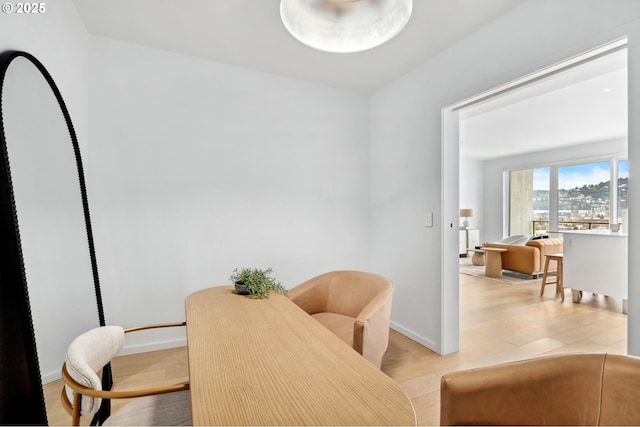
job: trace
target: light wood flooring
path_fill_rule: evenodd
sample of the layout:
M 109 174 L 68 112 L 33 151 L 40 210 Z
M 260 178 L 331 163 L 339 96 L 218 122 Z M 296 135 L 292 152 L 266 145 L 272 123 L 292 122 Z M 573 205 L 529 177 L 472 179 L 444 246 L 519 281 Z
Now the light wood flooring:
M 447 372 L 554 354 L 582 352 L 601 352 L 626 354 L 627 318 L 622 312 L 622 302 L 602 296 L 585 295 L 580 305 L 571 303 L 571 290 L 566 290 L 565 302 L 561 303 L 552 286 L 548 286 L 543 297 L 539 297 L 540 279 L 511 284 L 481 277 L 475 277 L 460 274 L 460 352 L 441 356 L 392 330 L 388 350 L 384 357 L 382 370 L 397 381 L 411 399 L 415 408 L 419 425 L 439 425 L 439 389 L 441 376 Z M 113 364 L 115 382 L 119 388 L 134 387 L 141 384 L 148 385 L 169 384 L 188 380 L 188 372 L 186 347 L 143 354 L 118 357 Z M 70 417 L 60 405 L 59 395 L 62 385 L 60 381 L 45 385 L 45 397 L 50 425 L 69 425 Z M 90 420 L 82 420 L 86 426 Z

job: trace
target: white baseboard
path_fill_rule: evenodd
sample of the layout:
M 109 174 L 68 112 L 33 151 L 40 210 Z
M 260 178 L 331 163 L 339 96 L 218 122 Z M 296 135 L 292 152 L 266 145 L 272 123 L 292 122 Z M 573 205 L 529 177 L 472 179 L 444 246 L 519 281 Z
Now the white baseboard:
M 187 344 L 186 338 L 183 338 L 175 340 L 156 342 L 142 345 L 132 346 L 125 346 L 119 355 L 126 355 L 154 351 L 186 346 Z M 433 342 L 394 322 L 390 322 L 390 327 L 400 333 L 421 344 L 435 352 L 439 353 L 437 345 Z M 61 371 L 55 371 L 42 375 L 42 383 L 45 384 L 61 379 Z
M 118 355 L 119 356 L 154 351 L 186 346 L 187 344 L 186 338 L 181 338 L 181 339 L 166 341 L 155 342 L 142 345 L 124 347 Z M 62 378 L 61 374 L 62 364 L 61 365 L 60 370 L 41 374 L 42 378 L 42 382 L 44 385 Z
M 125 355 L 134 354 L 153 351 L 164 350 L 179 347 L 183 347 L 187 345 L 186 337 L 174 340 L 164 341 L 155 342 L 141 345 L 131 346 L 125 346 L 122 350 L 118 355 Z
M 436 343 L 431 340 L 427 339 L 420 335 L 392 321 L 390 323 L 390 327 L 396 331 L 402 334 L 435 352 L 440 354 L 440 348 Z
M 62 364 L 61 367 L 60 371 L 58 371 L 50 372 L 45 374 L 41 374 L 42 378 L 41 377 L 42 384 L 47 384 L 60 379 L 62 378 L 61 374 Z

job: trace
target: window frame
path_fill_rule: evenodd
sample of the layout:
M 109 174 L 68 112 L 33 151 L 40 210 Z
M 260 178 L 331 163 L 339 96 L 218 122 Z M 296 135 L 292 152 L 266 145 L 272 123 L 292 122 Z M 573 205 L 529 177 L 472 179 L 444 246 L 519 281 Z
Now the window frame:
M 510 197 L 511 193 L 510 179 L 512 171 L 517 171 L 530 169 L 549 168 L 549 222 L 548 233 L 562 233 L 558 229 L 559 216 L 558 213 L 558 200 L 559 168 L 595 163 L 608 162 L 610 175 L 609 196 L 609 219 L 616 218 L 620 218 L 619 205 L 618 178 L 619 180 L 619 161 L 628 161 L 628 155 L 611 155 L 609 156 L 600 156 L 588 158 L 576 159 L 559 162 L 523 167 L 516 167 L 504 169 L 503 177 L 504 181 L 503 202 L 503 227 L 506 237 L 510 235 L 511 223 L 510 225 L 511 210 L 510 212 L 511 201 Z

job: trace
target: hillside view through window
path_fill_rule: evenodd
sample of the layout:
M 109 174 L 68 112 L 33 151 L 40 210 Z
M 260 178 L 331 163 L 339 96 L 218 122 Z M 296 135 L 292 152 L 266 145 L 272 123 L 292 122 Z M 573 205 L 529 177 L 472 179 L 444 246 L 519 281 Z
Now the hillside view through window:
M 614 160 L 583 164 L 564 166 L 555 168 L 547 167 L 516 171 L 510 173 L 512 190 L 510 204 L 511 217 L 510 234 L 546 234 L 549 229 L 550 218 L 550 197 L 557 193 L 557 209 L 553 212 L 557 217 L 557 231 L 572 230 L 605 229 L 610 227 L 612 211 L 616 216 L 614 223 L 620 224 L 627 207 L 628 160 Z M 610 186 L 613 165 L 617 170 L 615 194 L 613 201 Z M 557 189 L 550 189 L 550 173 L 557 173 Z M 616 203 L 615 210 L 612 202 Z M 528 194 L 532 194 L 529 201 Z

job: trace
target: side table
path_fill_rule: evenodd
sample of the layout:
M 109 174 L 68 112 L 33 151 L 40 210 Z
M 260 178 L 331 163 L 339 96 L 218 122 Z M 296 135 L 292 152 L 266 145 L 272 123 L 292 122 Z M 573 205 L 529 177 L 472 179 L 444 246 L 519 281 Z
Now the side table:
M 502 268 L 501 253 L 507 251 L 507 249 L 499 248 L 484 248 L 485 254 L 485 276 L 497 278 L 502 276 Z

